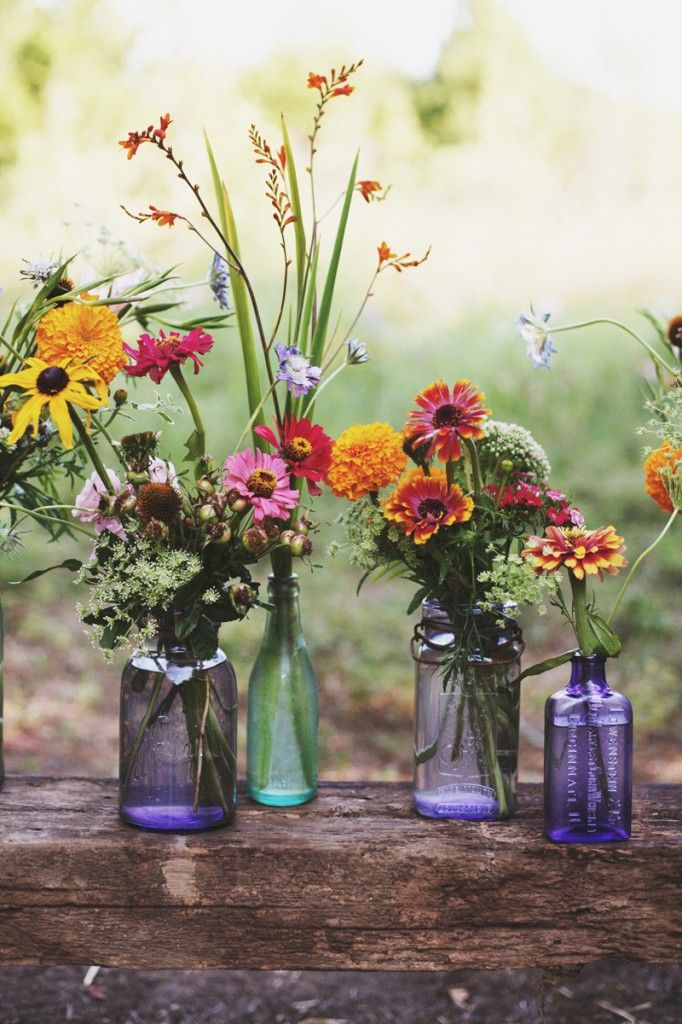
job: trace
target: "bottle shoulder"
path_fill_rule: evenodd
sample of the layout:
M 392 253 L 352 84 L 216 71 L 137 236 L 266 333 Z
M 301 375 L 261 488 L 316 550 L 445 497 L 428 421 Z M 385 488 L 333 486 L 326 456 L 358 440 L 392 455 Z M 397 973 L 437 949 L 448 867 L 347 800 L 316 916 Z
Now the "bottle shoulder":
M 609 688 L 604 693 L 596 690 L 575 695 L 562 688 L 549 696 L 545 706 L 547 723 L 576 725 L 605 724 L 631 724 L 633 715 L 631 702 L 625 695 Z

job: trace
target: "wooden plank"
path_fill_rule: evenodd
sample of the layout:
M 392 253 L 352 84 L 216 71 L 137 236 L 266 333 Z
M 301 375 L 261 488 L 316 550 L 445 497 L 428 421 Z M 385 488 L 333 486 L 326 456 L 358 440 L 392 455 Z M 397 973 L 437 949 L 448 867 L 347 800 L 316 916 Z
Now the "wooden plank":
M 634 836 L 630 843 L 595 846 L 554 846 L 543 839 L 540 786 L 521 786 L 519 816 L 505 823 L 431 822 L 413 813 L 408 784 L 326 784 L 313 804 L 291 809 L 267 809 L 242 798 L 235 826 L 197 835 L 164 835 L 137 831 L 119 822 L 115 782 L 89 779 L 10 778 L 0 796 L 0 962 L 7 964 L 96 964 L 129 968 L 206 968 L 436 970 L 460 968 L 571 968 L 611 955 L 664 963 L 680 961 L 682 931 L 679 886 L 682 864 L 679 787 L 643 786 L 636 793 Z

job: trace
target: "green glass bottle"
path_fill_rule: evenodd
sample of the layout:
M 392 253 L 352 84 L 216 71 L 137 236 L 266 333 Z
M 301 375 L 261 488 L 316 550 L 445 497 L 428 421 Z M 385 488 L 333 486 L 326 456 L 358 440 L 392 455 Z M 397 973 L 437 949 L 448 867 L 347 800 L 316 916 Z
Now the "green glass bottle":
M 251 673 L 248 694 L 247 751 L 247 781 L 249 795 L 258 802 L 274 806 L 294 806 L 310 800 L 316 793 L 317 772 L 318 689 L 302 630 L 299 606 L 299 583 L 297 574 L 278 575 L 270 574 L 268 584 L 269 610 L 262 644 Z

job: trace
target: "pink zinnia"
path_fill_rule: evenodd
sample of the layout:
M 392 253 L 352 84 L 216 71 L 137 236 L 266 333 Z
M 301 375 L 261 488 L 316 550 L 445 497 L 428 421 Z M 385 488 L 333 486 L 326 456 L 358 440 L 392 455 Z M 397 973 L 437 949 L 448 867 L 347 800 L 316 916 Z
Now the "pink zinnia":
M 73 517 L 85 522 L 95 523 L 95 532 L 99 535 L 107 530 L 123 541 L 127 541 L 127 534 L 119 518 L 112 514 L 112 496 L 108 491 L 98 473 L 93 471 L 75 500 L 75 508 L 72 513 Z M 132 489 L 128 484 L 124 487 L 114 471 L 107 468 L 107 473 L 111 484 L 117 497 L 124 493 L 133 493 Z
M 168 336 L 160 329 L 158 339 L 146 333 L 139 336 L 137 349 L 124 344 L 124 352 L 136 361 L 125 367 L 128 374 L 139 377 L 148 375 L 154 383 L 159 384 L 173 364 L 183 364 L 188 358 L 193 361 L 195 375 L 203 364 L 198 355 L 209 352 L 213 345 L 213 338 L 199 326 L 182 337 L 178 331 L 171 330 Z
M 287 466 L 282 459 L 260 451 L 246 450 L 225 459 L 224 485 L 226 489 L 235 489 L 254 508 L 254 521 L 259 524 L 265 516 L 287 520 L 289 511 L 299 504 L 299 493 L 290 487 Z

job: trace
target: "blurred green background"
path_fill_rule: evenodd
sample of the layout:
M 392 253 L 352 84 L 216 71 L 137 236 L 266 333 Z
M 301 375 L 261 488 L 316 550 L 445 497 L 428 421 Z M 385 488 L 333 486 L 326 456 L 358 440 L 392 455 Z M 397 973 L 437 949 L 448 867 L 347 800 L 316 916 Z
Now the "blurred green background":
M 415 272 L 383 274 L 356 333 L 370 348 L 371 362 L 346 370 L 320 400 L 319 417 L 332 434 L 356 420 L 386 419 L 399 428 L 415 391 L 437 377 L 470 377 L 485 390 L 496 418 L 523 422 L 548 450 L 555 484 L 573 493 L 592 525 L 613 523 L 625 536 L 631 558 L 654 537 L 664 518 L 643 491 L 641 463 L 644 382 L 651 370 L 633 342 L 609 328 L 559 336 L 551 371 L 533 371 L 513 324 L 530 300 L 558 324 L 599 314 L 619 317 L 651 333 L 636 311 L 644 306 L 665 317 L 681 310 L 677 222 L 682 176 L 682 114 L 677 61 L 660 67 L 682 21 L 680 9 L 664 0 L 644 36 L 643 4 L 623 3 L 618 25 L 608 19 L 609 3 L 555 3 L 551 22 L 536 0 L 427 1 L 419 6 L 321 2 L 307 7 L 304 27 L 299 3 L 263 1 L 246 12 L 236 3 L 105 0 L 4 0 L 0 8 L 0 198 L 2 305 L 19 295 L 21 258 L 78 254 L 75 277 L 127 268 L 139 260 L 156 270 L 173 264 L 194 287 L 180 293 L 189 308 L 216 311 L 205 285 L 210 257 L 189 231 L 134 224 L 118 207 L 144 210 L 149 204 L 193 214 L 192 203 L 157 152 L 145 146 L 130 163 L 116 142 L 170 110 L 174 148 L 210 195 L 201 132 L 206 127 L 232 193 L 245 259 L 269 318 L 279 299 L 279 244 L 246 133 L 253 120 L 277 146 L 279 114 L 284 109 L 302 174 L 314 97 L 305 87 L 306 74 L 367 56 L 353 95 L 332 104 L 318 145 L 320 208 L 331 207 L 345 184 L 355 150 L 360 147 L 360 176 L 393 185 L 386 202 L 367 205 L 355 197 L 334 317 L 351 321 L 375 266 L 377 245 L 385 238 L 397 252 L 433 250 L 429 261 Z M 323 557 L 341 506 L 326 497 L 316 511 L 323 525 L 315 549 L 325 568 L 304 574 L 304 623 L 322 688 L 321 771 L 324 777 L 402 778 L 410 772 L 412 687 L 406 583 L 367 587 L 355 597 L 356 574 L 342 556 Z M 6 617 L 6 751 L 9 771 L 115 772 L 119 657 L 106 664 L 81 633 L 71 579 L 55 575 L 15 589 L 7 583 L 63 556 L 37 530 L 26 534 L 24 549 L 1 566 Z M 638 778 L 682 781 L 682 755 L 676 743 L 682 719 L 679 530 L 674 530 L 633 587 L 618 624 L 625 642 L 623 656 L 609 666 L 611 683 L 626 690 L 636 706 Z M 208 370 L 196 379 L 213 452 L 231 453 L 244 421 L 245 401 L 237 333 L 229 328 L 218 333 Z M 522 775 L 539 778 L 543 697 L 564 680 L 560 671 L 525 684 Z M 223 634 L 244 691 L 263 622 L 257 614 Z M 528 659 L 546 655 L 568 641 L 554 618 L 527 620 Z M 190 424 L 184 414 L 163 436 L 177 461 Z M 332 236 L 333 217 L 321 231 Z

